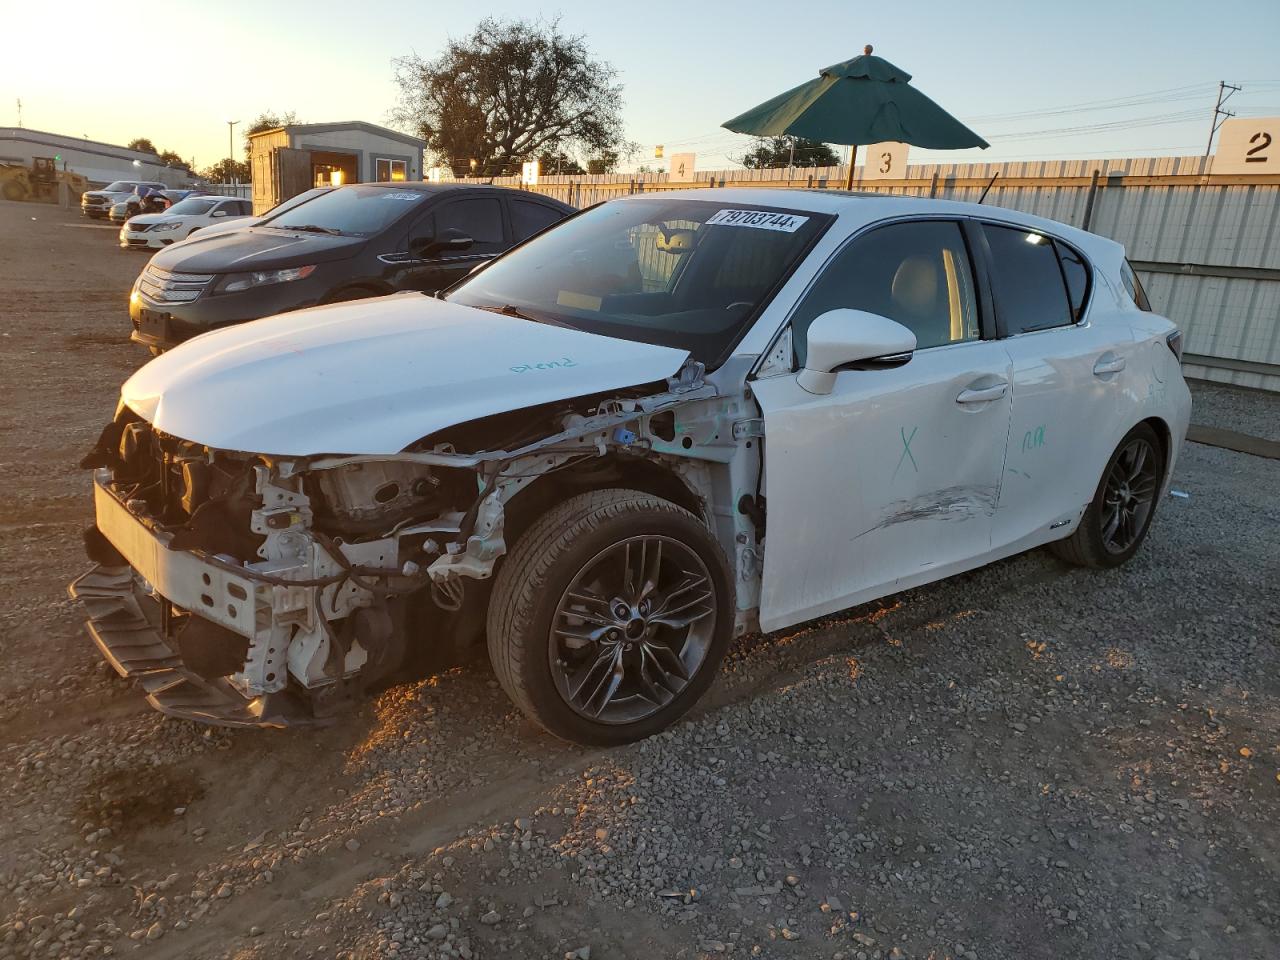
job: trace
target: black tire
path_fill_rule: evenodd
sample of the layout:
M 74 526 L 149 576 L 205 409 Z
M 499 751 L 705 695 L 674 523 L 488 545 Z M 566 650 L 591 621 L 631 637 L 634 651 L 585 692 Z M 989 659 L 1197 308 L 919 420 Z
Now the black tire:
M 0 188 L 0 192 L 6 200 L 13 201 L 21 201 L 25 199 L 27 195 L 27 190 L 19 181 L 13 180 L 6 180 Z
M 723 551 L 707 527 L 690 512 L 666 500 L 636 490 L 608 489 L 580 494 L 551 509 L 521 536 L 497 573 L 487 616 L 487 644 L 495 675 L 512 701 L 533 721 L 555 736 L 580 744 L 615 745 L 645 738 L 669 726 L 688 710 L 711 684 L 733 633 L 734 607 L 733 583 Z M 579 576 L 608 551 L 635 538 L 659 538 L 700 561 L 708 576 L 714 621 L 706 630 L 705 653 L 685 684 L 669 701 L 648 715 L 630 722 L 600 722 L 584 716 L 564 698 L 552 673 L 553 627 L 564 597 Z
M 1113 568 L 1126 562 L 1137 552 L 1149 531 L 1163 485 L 1166 462 L 1163 447 L 1155 431 L 1148 424 L 1139 424 L 1127 433 L 1110 457 L 1099 481 L 1097 489 L 1076 530 L 1068 538 L 1050 544 L 1051 550 L 1061 559 L 1074 565 L 1095 568 Z M 1133 534 L 1121 545 L 1109 540 L 1107 534 L 1108 505 L 1107 500 L 1109 479 L 1122 467 L 1121 460 L 1134 444 L 1144 445 L 1153 468 L 1153 475 L 1146 480 L 1150 487 L 1149 505 L 1135 525 Z

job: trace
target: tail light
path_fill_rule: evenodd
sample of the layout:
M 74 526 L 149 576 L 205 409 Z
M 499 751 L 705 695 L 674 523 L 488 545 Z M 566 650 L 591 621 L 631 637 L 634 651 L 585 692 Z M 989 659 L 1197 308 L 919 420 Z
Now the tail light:
M 1175 330 L 1166 337 L 1166 343 L 1177 359 L 1180 364 L 1182 362 L 1183 348 L 1182 332 L 1179 330 Z

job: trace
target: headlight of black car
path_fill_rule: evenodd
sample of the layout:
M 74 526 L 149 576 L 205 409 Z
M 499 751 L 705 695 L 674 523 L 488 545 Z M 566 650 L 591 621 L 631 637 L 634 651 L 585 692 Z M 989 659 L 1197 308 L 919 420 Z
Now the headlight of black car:
M 304 266 L 275 270 L 227 274 L 215 285 L 215 293 L 239 292 L 256 287 L 302 279 L 310 275 L 316 268 L 315 264 Z

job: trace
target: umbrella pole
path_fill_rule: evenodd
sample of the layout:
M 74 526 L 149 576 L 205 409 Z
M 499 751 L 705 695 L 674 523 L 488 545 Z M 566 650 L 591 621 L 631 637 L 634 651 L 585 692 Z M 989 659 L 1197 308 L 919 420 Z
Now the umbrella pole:
M 847 190 L 853 190 L 854 174 L 854 169 L 856 161 L 857 145 L 851 145 L 850 152 L 848 169 L 846 187 Z

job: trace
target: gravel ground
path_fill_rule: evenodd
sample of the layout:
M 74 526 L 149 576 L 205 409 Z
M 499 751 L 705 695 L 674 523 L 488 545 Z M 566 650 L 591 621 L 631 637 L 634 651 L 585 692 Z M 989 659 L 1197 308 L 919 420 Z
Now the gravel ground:
M 1267 392 L 1203 381 L 1189 381 L 1194 401 L 1194 423 L 1231 430 L 1273 441 L 1280 442 L 1280 395 Z
M 113 249 L 112 234 L 47 208 L 0 203 L 0 416 L 0 455 L 7 483 L 0 518 L 0 761 L 10 774 L 0 782 L 0 959 L 62 957 L 636 958 L 717 956 L 799 958 L 1273 958 L 1280 931 L 1280 621 L 1277 462 L 1189 443 L 1173 484 L 1190 498 L 1166 500 L 1143 552 L 1125 569 L 1101 574 L 1066 568 L 1040 550 L 795 631 L 740 640 L 705 703 L 671 732 L 626 749 L 587 750 L 547 739 L 511 710 L 482 660 L 391 690 L 331 729 L 233 733 L 160 718 L 100 663 L 62 589 L 84 566 L 77 529 L 89 520 L 88 479 L 73 466 L 110 413 L 119 381 L 145 358 L 125 341 L 124 295 L 143 258 Z M 1217 405 L 1215 425 L 1251 432 L 1254 410 Z

